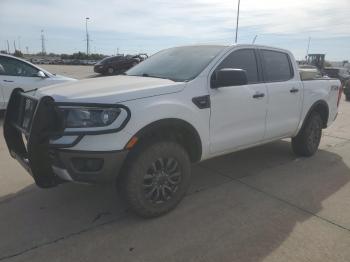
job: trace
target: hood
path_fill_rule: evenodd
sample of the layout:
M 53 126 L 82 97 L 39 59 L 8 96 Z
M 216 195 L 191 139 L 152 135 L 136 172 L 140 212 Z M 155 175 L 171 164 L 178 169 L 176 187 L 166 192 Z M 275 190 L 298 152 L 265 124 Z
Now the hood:
M 50 77 L 56 80 L 69 81 L 76 81 L 76 79 L 60 75 L 52 74 L 51 73 Z
M 179 92 L 185 87 L 185 83 L 181 82 L 175 82 L 171 80 L 147 77 L 127 76 L 113 76 L 109 77 L 101 77 L 76 81 L 68 82 L 38 89 L 36 93 L 37 98 L 45 95 L 52 96 L 56 101 L 61 102 L 99 103 L 109 103 L 111 104 L 131 100 L 147 97 L 172 93 Z
M 32 66 L 34 66 L 40 71 L 44 72 L 48 77 L 49 75 L 49 78 L 48 79 L 60 81 L 76 81 L 77 79 L 72 78 L 65 76 L 52 73 L 42 68 L 38 67 L 34 65 Z

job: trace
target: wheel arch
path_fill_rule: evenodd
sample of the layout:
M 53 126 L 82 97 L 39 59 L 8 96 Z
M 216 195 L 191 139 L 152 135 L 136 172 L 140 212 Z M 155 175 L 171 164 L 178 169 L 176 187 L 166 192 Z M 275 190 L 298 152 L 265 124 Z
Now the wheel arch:
M 304 126 L 306 122 L 309 118 L 313 112 L 318 112 L 321 116 L 323 123 L 323 128 L 326 128 L 328 123 L 329 115 L 329 107 L 326 101 L 324 100 L 319 100 L 315 102 L 310 108 L 304 119 L 301 129 L 303 129 Z
M 192 162 L 197 162 L 201 160 L 202 154 L 202 142 L 199 134 L 195 127 L 186 121 L 178 118 L 165 118 L 150 123 L 143 127 L 138 131 L 132 137 L 127 144 L 128 145 L 132 139 L 136 137 L 137 139 L 136 145 L 148 138 L 156 136 L 162 138 L 168 138 L 173 139 L 180 143 L 185 149 L 188 153 Z

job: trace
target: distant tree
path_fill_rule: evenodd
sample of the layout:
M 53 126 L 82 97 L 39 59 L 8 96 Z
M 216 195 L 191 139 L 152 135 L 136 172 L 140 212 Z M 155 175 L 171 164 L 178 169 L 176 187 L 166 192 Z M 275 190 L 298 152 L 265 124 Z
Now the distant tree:
M 15 50 L 14 54 L 13 55 L 17 57 L 21 57 L 22 58 L 23 57 L 23 53 L 19 50 Z
M 1 50 L 0 53 L 3 54 L 7 54 L 7 51 L 5 50 Z
M 61 54 L 61 59 L 66 59 L 83 60 L 100 60 L 107 56 L 103 55 L 104 54 L 91 54 L 87 55 L 86 53 L 82 52 L 76 52 L 78 53 L 74 53 L 71 55 L 65 54 Z
M 86 54 L 82 52 L 78 52 L 78 53 L 73 54 L 73 59 L 83 60 L 87 59 L 87 55 Z
M 106 57 L 105 55 L 99 54 L 93 54 L 89 55 L 89 58 L 92 60 L 100 60 Z
M 71 55 L 65 54 L 61 54 L 60 58 L 61 56 L 61 59 L 69 59 L 69 56 Z

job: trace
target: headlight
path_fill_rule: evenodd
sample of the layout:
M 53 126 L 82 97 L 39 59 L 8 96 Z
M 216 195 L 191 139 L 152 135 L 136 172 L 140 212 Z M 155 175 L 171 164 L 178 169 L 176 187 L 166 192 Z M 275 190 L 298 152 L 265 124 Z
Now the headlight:
M 64 115 L 65 123 L 65 128 L 83 128 L 102 127 L 109 126 L 117 119 L 121 112 L 121 108 L 94 108 L 72 107 L 61 108 Z

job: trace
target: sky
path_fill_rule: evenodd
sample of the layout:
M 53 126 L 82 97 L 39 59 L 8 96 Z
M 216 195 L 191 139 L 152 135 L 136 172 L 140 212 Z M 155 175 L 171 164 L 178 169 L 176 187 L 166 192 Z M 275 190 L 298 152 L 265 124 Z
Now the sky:
M 25 52 L 28 46 L 29 53 L 41 52 L 40 32 L 44 29 L 46 51 L 57 53 L 71 53 L 81 51 L 86 51 L 85 18 L 89 16 L 88 27 L 91 40 L 90 47 L 90 52 L 107 54 L 124 53 L 136 53 L 145 52 L 151 54 L 165 48 L 182 45 L 201 44 L 219 44 L 230 45 L 234 43 L 234 38 L 236 22 L 237 0 L 105 0 L 101 1 L 85 0 L 0 0 L 0 50 L 6 49 L 6 41 L 10 41 L 10 47 L 13 52 L 13 42 Z M 263 0 L 241 0 L 238 43 L 251 43 L 257 34 L 256 44 L 279 47 L 291 50 L 298 59 L 303 58 L 307 52 L 308 40 L 311 36 L 310 47 L 310 53 L 326 53 L 326 59 L 332 61 L 350 60 L 350 0 Z

